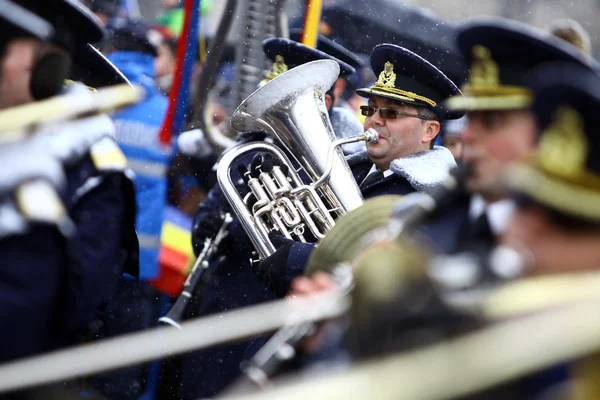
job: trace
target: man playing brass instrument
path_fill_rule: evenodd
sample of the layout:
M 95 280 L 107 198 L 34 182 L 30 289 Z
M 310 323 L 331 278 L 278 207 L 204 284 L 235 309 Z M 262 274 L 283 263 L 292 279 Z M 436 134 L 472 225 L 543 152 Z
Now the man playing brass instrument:
M 587 67 L 567 62 L 552 62 L 533 69 L 525 76 L 532 96 L 531 112 L 540 133 L 537 149 L 523 160 L 508 168 L 507 185 L 516 204 L 516 211 L 500 241 L 522 251 L 531 262 L 525 274 L 530 276 L 555 275 L 554 280 L 531 280 L 525 288 L 509 291 L 501 297 L 501 303 L 512 303 L 514 320 L 529 314 L 550 314 L 568 304 L 587 298 L 585 294 L 579 299 L 578 293 L 593 290 L 595 284 L 582 289 L 580 285 L 597 280 L 597 271 L 600 264 L 600 175 L 598 127 L 597 113 L 600 108 L 600 76 Z M 390 351 L 403 351 L 408 342 L 414 350 L 427 338 L 443 339 L 455 312 L 465 312 L 461 307 L 450 307 L 445 303 L 440 314 L 425 312 L 424 301 L 419 312 L 405 305 L 425 291 L 399 270 L 419 264 L 398 256 L 396 269 L 393 264 L 383 266 L 372 263 L 357 273 L 357 287 L 372 279 L 371 292 L 355 294 L 352 314 L 356 319 L 349 333 L 350 351 L 354 361 L 364 356 L 375 358 L 388 355 Z M 595 349 L 592 355 L 578 351 L 578 356 L 560 364 L 548 364 L 526 374 L 522 371 L 512 376 L 507 374 L 498 365 L 486 371 L 491 377 L 503 374 L 506 383 L 478 390 L 477 394 L 460 398 L 598 398 L 598 357 Z M 394 272 L 402 277 L 395 281 L 396 286 L 386 301 L 382 301 L 381 288 L 382 276 L 393 281 Z M 535 347 L 520 346 L 519 359 L 536 358 Z M 313 280 L 313 288 L 329 289 L 329 281 L 318 278 Z M 420 317 L 409 325 L 402 319 L 407 310 Z M 564 342 L 559 350 L 545 346 L 544 350 L 554 355 L 565 351 Z M 433 335 L 425 335 L 424 322 L 429 322 Z M 405 340 L 414 329 L 418 340 Z M 563 341 L 577 343 L 562 333 Z M 486 342 L 480 340 L 476 347 L 481 350 Z M 480 314 L 470 314 L 476 324 Z M 403 255 L 416 256 L 409 248 Z M 549 323 L 544 329 L 560 329 Z M 504 312 L 502 319 L 510 319 L 510 313 Z M 537 304 L 530 309 L 519 304 Z M 528 337 L 529 331 L 514 332 Z M 583 318 L 596 318 L 592 312 Z M 508 343 L 513 336 L 503 336 Z M 447 362 L 452 363 L 455 358 L 451 355 Z M 373 340 L 379 334 L 382 340 Z M 478 323 L 490 323 L 481 319 Z M 387 343 L 394 344 L 385 349 Z
M 594 164 L 592 160 L 594 152 L 593 126 L 598 78 L 584 57 L 543 32 L 513 21 L 487 18 L 468 22 L 460 29 L 457 41 L 460 50 L 471 65 L 470 80 L 463 90 L 464 96 L 449 99 L 448 108 L 467 110 L 468 124 L 463 133 L 465 146 L 464 161 L 474 168 L 466 183 L 472 195 L 469 218 L 462 222 L 464 234 L 455 250 L 472 250 L 479 246 L 490 249 L 505 231 L 505 241 L 528 249 L 535 263 L 531 273 L 561 272 L 594 268 L 598 266 L 597 239 L 597 222 L 594 218 Z M 539 144 L 539 152 L 532 166 L 523 167 L 511 174 L 512 187 L 517 193 L 517 214 L 510 222 L 513 206 L 501 173 L 511 161 L 525 160 Z M 328 276 L 320 275 L 314 279 L 298 278 L 293 285 L 296 295 L 330 289 L 334 284 Z M 568 64 L 550 74 L 542 64 L 556 61 Z M 563 103 L 576 109 L 566 113 L 559 112 Z M 545 127 L 555 134 L 547 138 Z M 563 165 L 574 161 L 566 170 Z M 540 90 L 546 84 L 554 87 Z M 586 176 L 582 182 L 576 178 Z M 578 198 L 587 198 L 581 203 Z
M 372 64 L 381 76 L 377 84 L 362 91 L 371 101 L 371 105 L 363 111 L 368 118 L 365 127 L 377 129 L 381 137 L 380 143 L 350 159 L 357 182 L 362 183 L 363 195 L 369 197 L 385 194 L 404 194 L 420 190 L 432 189 L 444 179 L 448 171 L 455 163 L 450 152 L 442 148 L 432 149 L 432 141 L 439 132 L 440 122 L 447 118 L 459 117 L 462 113 L 449 113 L 440 105 L 447 97 L 461 93 L 458 89 L 442 72 L 414 53 L 394 45 L 381 45 L 373 51 Z M 313 245 L 287 243 L 282 240 L 284 247 L 259 265 L 255 274 L 247 261 L 235 267 L 235 274 L 225 265 L 220 266 L 217 273 L 219 279 L 218 286 L 210 290 L 219 293 L 216 298 L 210 297 L 209 301 L 223 310 L 235 305 L 240 306 L 257 302 L 257 295 L 264 300 L 285 294 L 291 278 L 302 273 L 303 263 L 290 259 L 293 265 L 290 269 L 286 264 L 293 245 L 297 245 L 304 254 L 309 255 Z M 195 235 L 199 236 L 201 225 L 208 222 L 208 217 L 215 214 L 215 208 L 206 209 L 207 202 L 200 207 Z M 216 351 L 210 351 L 211 355 L 204 354 L 201 359 L 189 359 L 186 369 L 199 369 L 201 364 L 209 364 L 211 357 L 214 361 Z M 230 245 L 228 264 L 242 255 L 241 251 Z M 234 242 L 245 241 L 247 249 L 250 244 L 244 234 L 240 235 L 232 233 Z M 235 377 L 239 374 L 236 361 L 229 355 L 227 359 L 231 364 Z M 378 172 L 374 163 L 369 158 L 370 154 L 382 171 Z M 242 356 L 248 357 L 252 351 L 245 353 L 241 347 Z M 221 297 L 230 301 L 219 304 Z M 230 289 L 227 284 L 236 290 L 229 295 Z M 206 382 L 215 381 L 205 375 Z
M 379 142 L 367 144 L 367 150 L 348 157 L 348 162 L 365 198 L 388 194 L 404 195 L 415 191 L 428 192 L 437 187 L 447 175 L 449 169 L 456 165 L 452 155 L 445 147 L 434 147 L 433 143 L 440 130 L 440 125 L 444 120 L 460 118 L 464 113 L 448 111 L 442 104 L 448 97 L 461 95 L 459 89 L 437 68 L 421 57 L 404 48 L 390 44 L 383 44 L 375 47 L 371 55 L 372 67 L 379 79 L 372 87 L 357 90 L 358 94 L 369 99 L 368 105 L 360 107 L 365 118 L 364 129 L 374 129 L 379 135 Z M 281 247 L 272 256 L 260 262 L 257 272 L 265 284 L 280 297 L 289 290 L 291 280 L 302 274 L 314 245 L 305 243 L 297 243 L 280 239 Z M 427 230 L 428 239 L 445 249 L 453 245 L 447 241 L 454 235 L 437 235 L 438 231 L 454 228 L 466 210 L 459 204 L 446 219 L 438 221 Z

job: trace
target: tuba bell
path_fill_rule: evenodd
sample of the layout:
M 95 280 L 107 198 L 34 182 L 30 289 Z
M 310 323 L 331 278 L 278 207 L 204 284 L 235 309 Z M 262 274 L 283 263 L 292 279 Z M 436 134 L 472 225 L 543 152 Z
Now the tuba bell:
M 232 116 L 232 126 L 239 131 L 263 131 L 276 139 L 278 146 L 265 142 L 248 143 L 231 148 L 222 156 L 217 172 L 217 179 L 224 193 L 262 260 L 277 250 L 267 235 L 274 229 L 289 239 L 305 242 L 320 240 L 334 224 L 334 218 L 349 212 L 363 203 L 362 195 L 339 146 L 358 141 L 377 141 L 377 133 L 370 131 L 358 136 L 336 140 L 327 112 L 324 95 L 334 83 L 339 73 L 339 66 L 335 61 L 321 60 L 301 65 L 280 75 L 257 90 L 242 102 Z M 245 166 L 257 152 L 263 159 L 254 159 L 248 170 Z

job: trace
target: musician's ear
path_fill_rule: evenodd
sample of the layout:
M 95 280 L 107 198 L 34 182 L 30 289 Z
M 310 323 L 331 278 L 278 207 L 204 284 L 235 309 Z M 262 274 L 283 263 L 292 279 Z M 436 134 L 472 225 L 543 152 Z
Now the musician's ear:
M 422 141 L 426 143 L 434 141 L 439 132 L 441 127 L 440 122 L 439 122 L 435 120 L 426 120 L 428 121 L 424 121 L 423 127 L 424 129 Z
M 30 90 L 32 97 L 37 100 L 42 100 L 51 97 L 60 93 L 64 85 L 64 81 L 68 78 L 71 65 L 71 58 L 69 54 L 63 51 L 57 50 L 51 50 L 47 51 L 41 51 L 36 59 L 31 71 Z

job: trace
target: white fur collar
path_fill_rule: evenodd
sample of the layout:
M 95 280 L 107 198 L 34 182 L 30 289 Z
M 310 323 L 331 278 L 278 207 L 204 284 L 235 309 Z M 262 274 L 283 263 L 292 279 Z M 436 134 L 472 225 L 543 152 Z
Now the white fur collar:
M 434 149 L 418 153 L 405 157 L 393 160 L 390 165 L 390 169 L 396 174 L 406 179 L 416 191 L 428 193 L 436 187 L 447 177 L 449 170 L 456 166 L 454 158 L 449 150 L 441 146 L 435 146 Z M 368 161 L 368 155 L 367 150 L 350 155 L 346 159 L 350 167 L 364 161 Z
M 452 154 L 447 148 L 440 146 L 436 146 L 431 150 L 422 152 L 394 160 L 390 163 L 390 168 L 394 173 L 403 177 L 418 191 L 428 193 L 433 189 L 441 184 L 448 175 L 450 169 L 457 165 Z

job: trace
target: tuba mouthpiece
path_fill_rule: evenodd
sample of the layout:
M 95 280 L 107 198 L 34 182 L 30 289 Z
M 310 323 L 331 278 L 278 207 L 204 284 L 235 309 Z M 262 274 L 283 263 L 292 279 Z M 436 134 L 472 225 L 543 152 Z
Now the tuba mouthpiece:
M 366 142 L 373 143 L 377 143 L 379 138 L 379 133 L 372 128 L 369 128 L 364 134 L 364 139 Z

